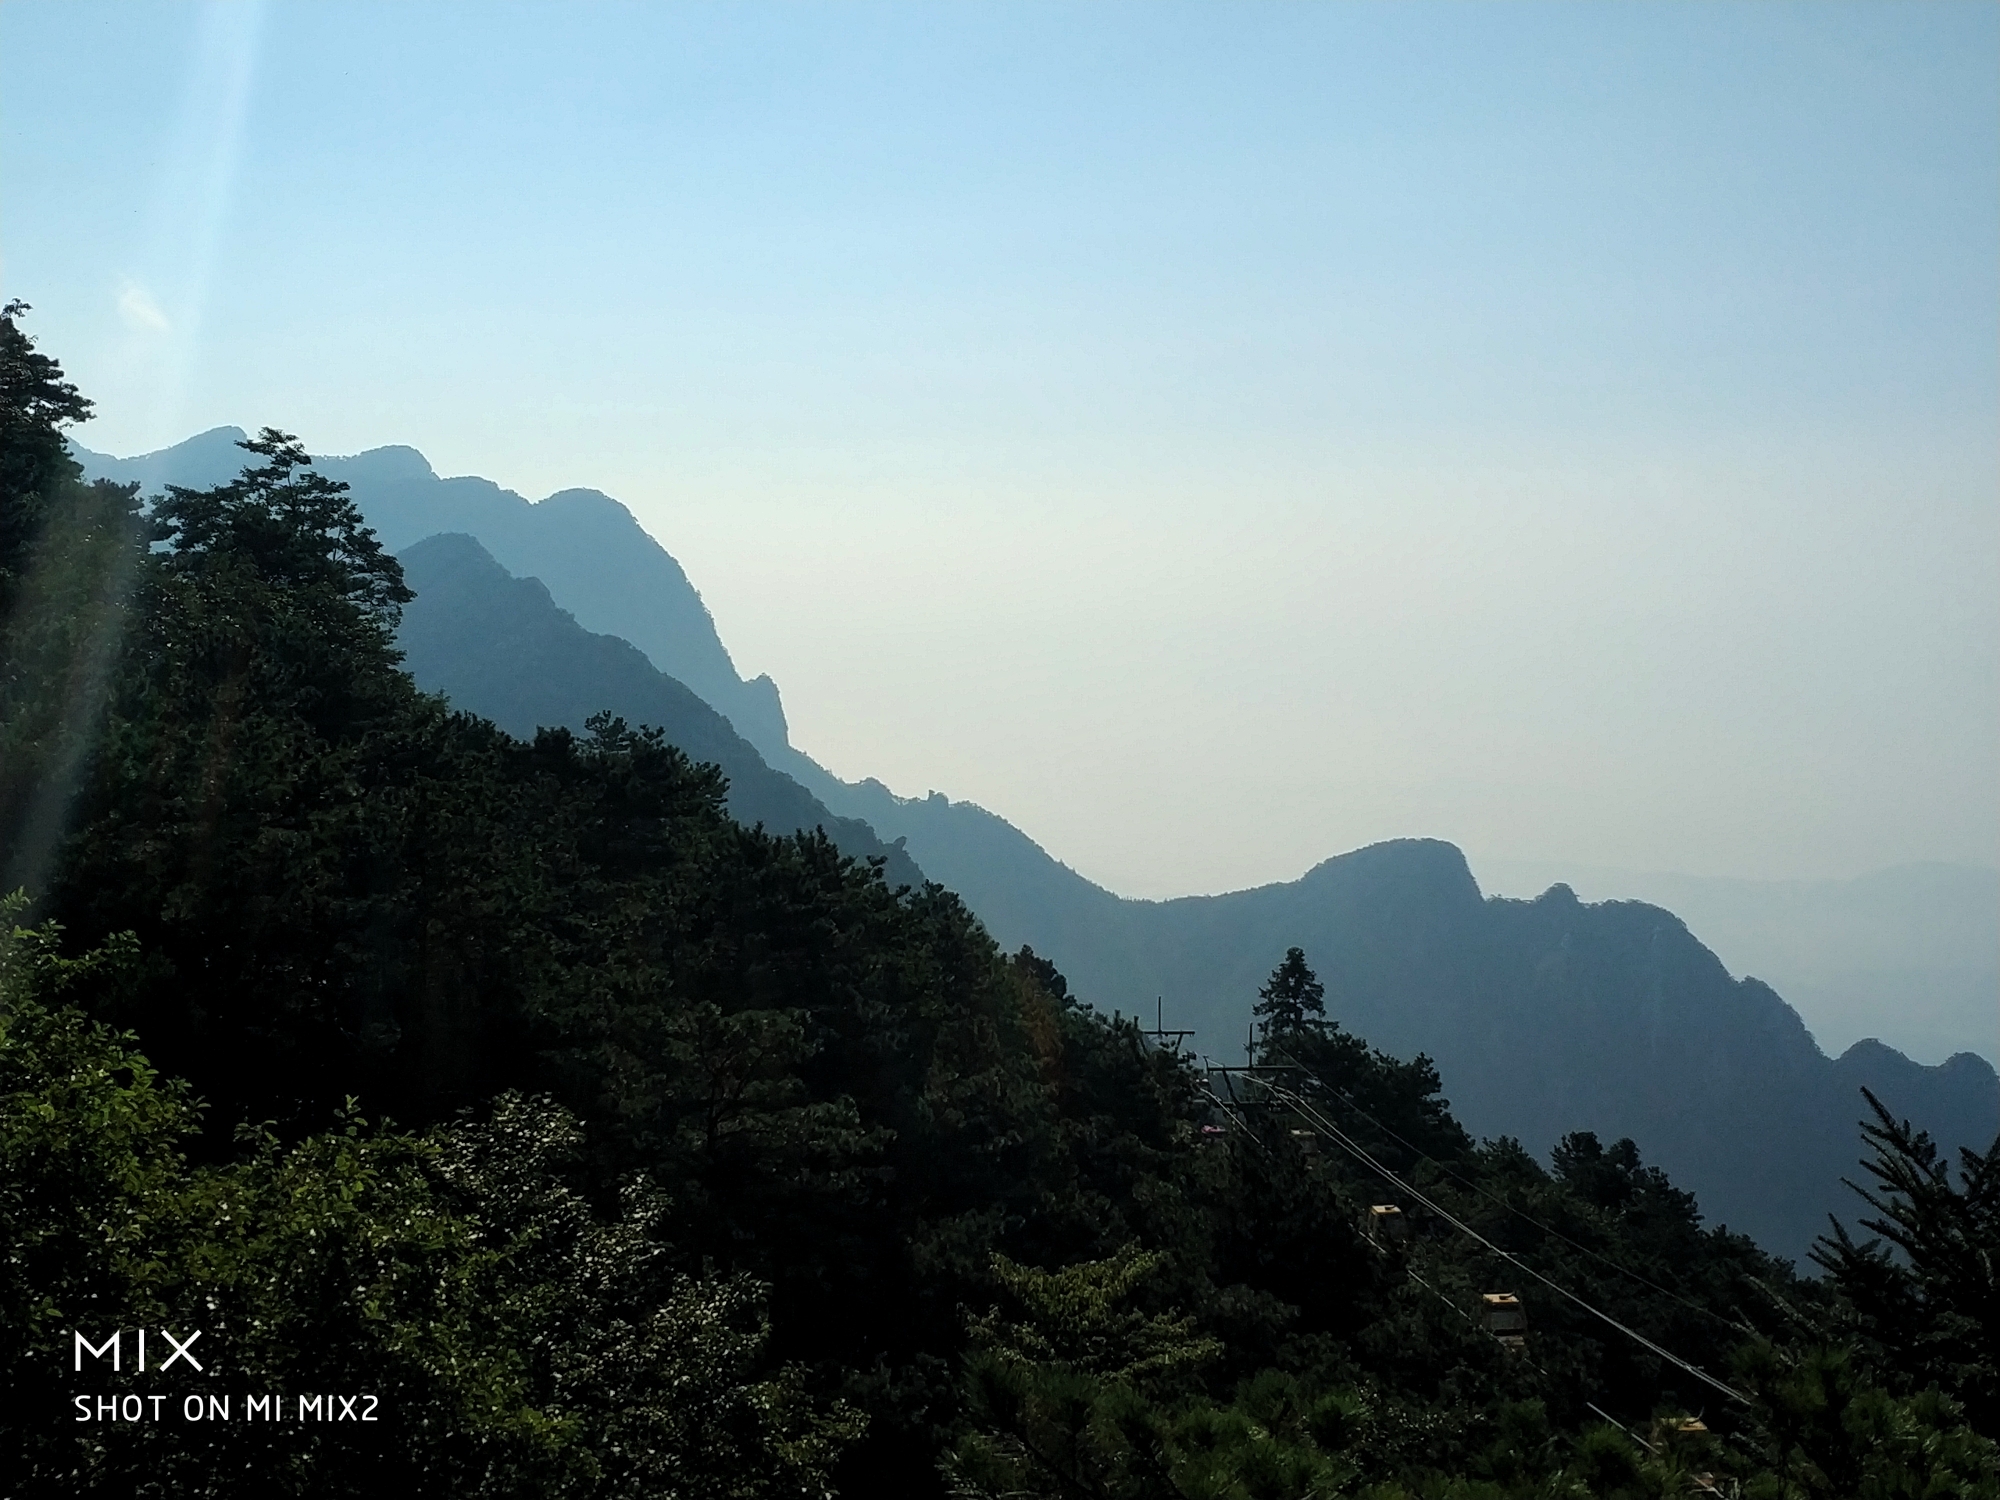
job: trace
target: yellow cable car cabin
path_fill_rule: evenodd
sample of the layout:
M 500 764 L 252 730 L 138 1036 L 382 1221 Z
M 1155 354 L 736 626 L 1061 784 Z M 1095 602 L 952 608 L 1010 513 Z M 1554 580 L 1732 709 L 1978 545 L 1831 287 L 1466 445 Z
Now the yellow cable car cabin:
M 1408 1232 L 1408 1222 L 1400 1207 L 1392 1204 L 1370 1205 L 1368 1213 L 1367 1228 L 1368 1238 L 1378 1246 L 1405 1242 Z
M 1513 1293 L 1488 1293 L 1483 1296 L 1485 1327 L 1505 1345 L 1515 1349 L 1523 1347 L 1528 1326 L 1525 1310 Z

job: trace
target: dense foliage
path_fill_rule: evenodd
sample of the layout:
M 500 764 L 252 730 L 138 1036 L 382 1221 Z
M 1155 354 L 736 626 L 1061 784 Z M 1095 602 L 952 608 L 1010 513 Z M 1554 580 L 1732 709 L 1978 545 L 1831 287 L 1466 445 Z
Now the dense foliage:
M 1992 1158 L 1969 1157 L 1959 1178 L 1893 1119 L 1878 1123 L 1876 1224 L 1901 1256 L 1837 1235 L 1818 1281 L 1717 1230 L 1630 1143 L 1569 1136 L 1544 1167 L 1520 1142 L 1473 1142 L 1452 1117 L 1429 1061 L 1390 1059 L 1344 1031 L 1301 950 L 1287 952 L 1262 995 L 1259 1071 L 1218 1076 L 1086 1004 L 1031 950 L 1007 958 L 947 890 L 895 888 L 819 835 L 772 836 L 729 819 L 719 774 L 622 721 L 519 740 L 415 691 L 392 647 L 402 575 L 292 437 L 266 430 L 232 484 L 154 498 L 81 483 L 58 438 L 87 408 L 5 317 L 0 823 L 18 896 L 0 928 L 0 1318 L 16 1352 L 0 1395 L 1 1492 L 210 1494 L 723 1495 L 1100 1496 L 1995 1495 Z M 375 1426 L 73 1419 L 75 1395 L 200 1391 L 369 1394 Z M 201 1328 L 208 1371 L 83 1368 L 74 1337 Z M 1496 1293 L 1517 1295 L 1526 1330 L 1490 1321 Z

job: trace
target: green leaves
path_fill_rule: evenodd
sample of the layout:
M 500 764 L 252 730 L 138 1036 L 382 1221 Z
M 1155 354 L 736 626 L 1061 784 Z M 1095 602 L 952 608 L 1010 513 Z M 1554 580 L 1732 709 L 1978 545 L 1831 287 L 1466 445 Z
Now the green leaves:
M 28 305 L 16 299 L 0 310 L 0 626 L 14 610 L 16 586 L 41 535 L 50 502 L 65 489 L 78 488 L 78 471 L 59 429 L 87 419 L 93 406 L 64 376 L 56 361 L 38 351 L 19 325 Z
M 1076 1263 L 1051 1272 L 1019 1265 L 998 1254 L 991 1260 L 994 1277 L 1016 1306 L 1016 1317 L 1005 1317 L 998 1308 L 971 1323 L 974 1348 L 991 1352 L 1003 1361 L 1048 1366 L 1140 1388 L 1155 1388 L 1215 1358 L 1221 1351 L 1219 1340 L 1195 1333 L 1193 1318 L 1154 1314 L 1121 1304 L 1160 1269 L 1166 1257 L 1128 1245 L 1107 1260 Z
M 1754 1462 L 1728 1465 L 1746 1477 L 1745 1494 L 1763 1500 L 1832 1500 L 1836 1497 L 1913 1497 L 2000 1497 L 2000 1449 L 1966 1425 L 1963 1409 L 1935 1389 L 1899 1397 L 1875 1382 L 1849 1349 L 1817 1346 L 1784 1360 L 1768 1349 L 1747 1354 L 1741 1371 L 1758 1395 Z
M 1873 1184 L 1855 1191 L 1876 1214 L 1861 1223 L 1894 1247 L 1894 1254 L 1875 1240 L 1859 1245 L 1837 1220 L 1812 1255 L 1841 1293 L 1851 1328 L 1899 1377 L 1913 1385 L 1935 1384 L 1964 1405 L 1974 1427 L 1990 1436 L 2000 1436 L 2000 1141 L 1986 1154 L 1962 1148 L 1957 1172 L 1927 1135 L 1894 1118 L 1874 1095 L 1863 1091 L 1876 1119 L 1862 1128 L 1875 1153 L 1863 1166 Z
M 968 1368 L 969 1412 L 976 1425 L 953 1449 L 944 1467 L 960 1491 L 987 1496 L 1079 1496 L 1115 1500 L 1308 1500 L 1342 1493 L 1360 1474 L 1358 1466 L 1339 1451 L 1350 1433 L 1361 1403 L 1347 1391 L 1315 1395 L 1290 1376 L 1272 1370 L 1239 1388 L 1234 1402 L 1220 1405 L 1197 1397 L 1159 1403 L 1128 1384 L 1067 1369 L 1006 1360 L 989 1353 L 975 1357 Z
M 322 610 L 336 599 L 378 628 L 393 629 L 398 607 L 414 597 L 404 584 L 399 563 L 381 548 L 346 494 L 347 486 L 317 473 L 296 437 L 268 427 L 240 446 L 264 463 L 249 465 L 238 480 L 202 491 L 172 485 L 152 509 L 152 520 L 165 547 L 168 571 L 186 576 L 240 567 L 277 592 Z
M 413 1137 L 370 1127 L 351 1111 L 336 1129 L 288 1146 L 266 1130 L 246 1134 L 247 1155 L 222 1166 L 190 1167 L 180 1152 L 196 1116 L 184 1088 L 161 1083 L 126 1039 L 42 999 L 81 963 L 117 964 L 120 953 L 59 961 L 48 933 L 8 927 L 0 949 L 0 1310 L 0 1332 L 18 1352 L 0 1383 L 0 1440 L 20 1461 L 11 1494 L 163 1487 L 177 1495 L 438 1493 L 776 1497 L 824 1494 L 830 1465 L 863 1428 L 854 1411 L 813 1399 L 797 1369 L 765 1369 L 764 1289 L 747 1276 L 688 1276 L 670 1268 L 660 1236 L 669 1205 L 641 1179 L 629 1183 L 617 1217 L 601 1219 L 563 1178 L 583 1139 L 573 1119 L 546 1102 L 505 1096 L 489 1121 Z M 50 1392 L 67 1363 L 69 1333 L 143 1326 L 202 1329 L 210 1384 L 236 1394 L 368 1393 L 380 1408 L 379 1427 L 71 1423 Z
M 1292 946 L 1260 992 L 1252 1013 L 1258 1018 L 1259 1035 L 1267 1044 L 1317 1029 L 1325 1023 L 1324 986 L 1306 963 L 1303 950 Z

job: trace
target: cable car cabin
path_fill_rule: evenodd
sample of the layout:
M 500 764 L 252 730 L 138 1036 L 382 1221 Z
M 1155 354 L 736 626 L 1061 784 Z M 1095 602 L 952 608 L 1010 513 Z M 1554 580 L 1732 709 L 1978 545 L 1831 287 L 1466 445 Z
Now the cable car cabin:
M 1307 1129 L 1293 1129 L 1289 1132 L 1294 1145 L 1302 1152 L 1309 1155 L 1317 1155 L 1319 1148 L 1319 1138 L 1317 1132 Z
M 1370 1241 L 1379 1247 L 1402 1243 L 1408 1238 L 1408 1221 L 1399 1206 L 1391 1204 L 1369 1206 L 1366 1232 Z
M 1504 1345 L 1512 1349 L 1524 1348 L 1528 1326 L 1525 1310 L 1515 1295 L 1510 1293 L 1489 1293 L 1483 1295 L 1485 1327 Z

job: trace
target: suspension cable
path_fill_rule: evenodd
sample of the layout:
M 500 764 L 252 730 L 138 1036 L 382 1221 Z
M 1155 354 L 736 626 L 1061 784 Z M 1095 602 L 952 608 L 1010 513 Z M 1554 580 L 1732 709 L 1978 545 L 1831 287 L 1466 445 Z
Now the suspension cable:
M 1425 1194 L 1411 1186 L 1349 1137 L 1295 1091 L 1268 1080 L 1257 1080 L 1276 1099 L 1294 1110 L 1320 1133 L 1404 1193 L 1498 1257 L 1656 1355 L 1739 1403 L 1748 1404 L 1749 1398 L 1561 1285 L 1494 1243 Z
M 1281 1053 L 1315 1085 L 1332 1095 L 1396 1143 L 1458 1182 L 1461 1186 L 1604 1265 L 1677 1302 L 1690 1310 L 1736 1331 L 1758 1339 L 1765 1336 L 1751 1326 L 1713 1311 L 1629 1268 L 1538 1219 L 1416 1147 L 1363 1108 L 1350 1094 L 1335 1087 L 1285 1053 Z M 1788 1312 L 1792 1311 L 1774 1291 L 1758 1285 Z

